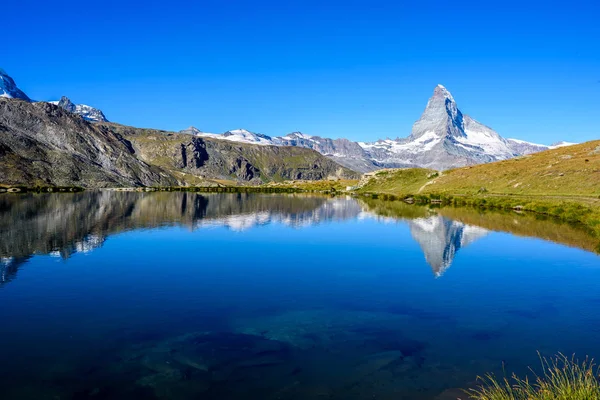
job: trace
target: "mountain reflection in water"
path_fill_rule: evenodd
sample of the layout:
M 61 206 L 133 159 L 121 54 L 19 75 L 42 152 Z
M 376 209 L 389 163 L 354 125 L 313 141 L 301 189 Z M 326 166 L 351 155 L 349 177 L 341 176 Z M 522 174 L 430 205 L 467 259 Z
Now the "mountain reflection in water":
M 151 193 L 99 191 L 71 194 L 31 194 L 19 195 L 7 194 L 0 196 L 0 286 L 14 278 L 18 270 L 32 255 L 41 254 L 65 258 L 75 253 L 86 253 L 102 246 L 108 236 L 122 231 L 169 226 L 184 226 L 192 230 L 222 226 L 238 232 L 266 224 L 279 223 L 295 228 L 331 221 L 374 218 L 391 222 L 404 221 L 409 225 L 412 237 L 418 242 L 435 276 L 439 277 L 450 267 L 457 251 L 483 237 L 491 230 L 503 230 L 526 236 L 536 236 L 589 250 L 594 250 L 598 242 L 582 229 L 516 214 L 494 214 L 490 217 L 476 210 L 464 209 L 442 209 L 435 212 L 426 208 L 401 203 L 338 197 L 333 198 L 303 195 L 245 194 Z M 551 232 L 561 232 L 556 238 Z

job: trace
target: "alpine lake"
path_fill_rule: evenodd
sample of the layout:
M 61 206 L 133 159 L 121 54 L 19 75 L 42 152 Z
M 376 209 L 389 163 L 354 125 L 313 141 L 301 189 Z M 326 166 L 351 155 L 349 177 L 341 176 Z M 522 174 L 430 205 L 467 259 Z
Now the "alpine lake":
M 598 241 L 583 228 L 522 212 L 488 213 L 474 208 L 434 208 L 373 199 L 306 195 L 89 191 L 64 194 L 1 194 L 0 203 L 0 399 L 204 399 L 208 400 L 251 399 L 333 399 L 446 400 L 469 397 L 462 390 L 477 385 L 477 375 L 527 375 L 539 365 L 539 356 L 565 355 L 600 357 L 600 263 Z

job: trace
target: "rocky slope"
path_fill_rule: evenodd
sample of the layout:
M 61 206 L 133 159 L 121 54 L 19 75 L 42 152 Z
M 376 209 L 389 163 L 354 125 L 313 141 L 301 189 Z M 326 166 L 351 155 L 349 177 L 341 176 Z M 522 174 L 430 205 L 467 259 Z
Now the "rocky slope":
M 106 128 L 91 124 L 80 117 L 52 104 L 43 102 L 34 103 L 13 99 L 0 98 L 0 183 L 16 185 L 46 185 L 98 187 L 117 186 L 174 185 L 179 182 L 167 173 L 138 159 L 130 142 L 118 134 Z
M 313 180 L 332 178 L 358 178 L 358 173 L 343 167 L 313 150 L 302 148 L 250 144 L 224 139 L 217 139 L 207 136 L 191 136 L 186 134 L 165 132 L 156 130 L 133 128 L 115 124 L 102 124 L 114 133 L 122 135 L 132 143 L 140 158 L 149 163 L 160 167 L 183 179 L 193 183 L 197 179 L 213 179 L 234 180 L 255 183 L 292 179 Z

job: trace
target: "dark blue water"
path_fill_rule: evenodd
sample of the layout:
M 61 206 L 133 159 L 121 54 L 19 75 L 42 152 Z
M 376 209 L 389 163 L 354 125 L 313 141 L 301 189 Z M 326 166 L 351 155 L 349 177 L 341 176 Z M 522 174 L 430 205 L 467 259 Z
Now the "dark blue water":
M 505 370 L 525 373 L 539 356 L 561 352 L 600 357 L 598 338 L 600 331 L 600 258 L 592 251 L 598 244 L 581 229 L 520 214 L 484 215 L 472 210 L 453 210 L 450 218 L 444 211 L 400 204 L 340 198 L 270 195 L 93 192 L 70 195 L 3 195 L 0 199 L 0 322 L 0 399 L 456 399 L 459 389 L 472 386 L 477 375 Z M 560 239 L 549 242 L 535 236 Z

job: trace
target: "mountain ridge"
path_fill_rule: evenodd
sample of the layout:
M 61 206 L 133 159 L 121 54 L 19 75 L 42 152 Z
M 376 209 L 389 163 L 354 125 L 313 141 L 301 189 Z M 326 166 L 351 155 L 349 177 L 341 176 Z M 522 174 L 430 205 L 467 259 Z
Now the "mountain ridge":
M 362 172 L 368 172 L 383 168 L 419 167 L 441 170 L 502 160 L 546 150 L 557 147 L 538 144 L 516 139 L 505 139 L 491 128 L 481 123 L 468 115 L 462 113 L 450 91 L 442 85 L 437 85 L 421 116 L 414 124 L 410 135 L 404 138 L 378 140 L 373 142 L 356 142 L 343 138 L 333 139 L 293 132 L 283 136 L 272 137 L 242 129 L 219 134 L 203 132 L 193 126 L 180 132 L 219 139 L 264 145 L 291 146 L 310 148 L 349 168 Z

